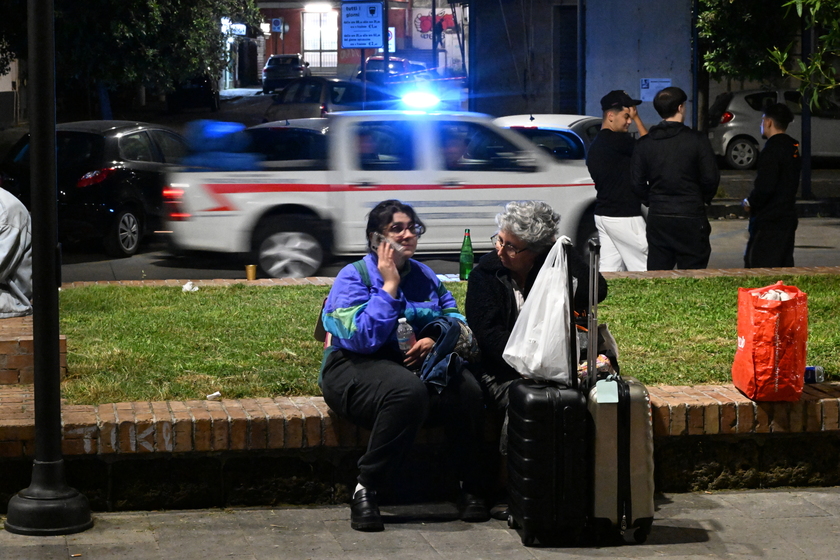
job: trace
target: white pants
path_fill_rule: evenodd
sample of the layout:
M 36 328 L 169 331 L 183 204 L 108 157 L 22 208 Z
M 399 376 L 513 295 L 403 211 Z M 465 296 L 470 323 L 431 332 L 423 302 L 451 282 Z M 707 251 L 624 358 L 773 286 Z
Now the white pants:
M 646 222 L 642 216 L 626 217 L 612 217 L 595 215 L 595 222 L 599 235 L 601 248 L 600 271 L 646 271 L 648 248 L 646 236 Z

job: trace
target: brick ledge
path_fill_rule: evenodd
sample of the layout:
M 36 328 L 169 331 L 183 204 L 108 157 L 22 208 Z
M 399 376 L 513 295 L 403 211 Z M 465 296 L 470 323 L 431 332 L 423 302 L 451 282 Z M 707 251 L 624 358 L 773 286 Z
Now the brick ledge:
M 366 445 L 368 432 L 340 419 L 325 404 L 322 397 L 266 398 L 117 403 L 98 405 L 66 405 L 62 406 L 63 451 L 65 455 L 94 455 L 309 449 L 320 447 L 360 447 Z M 732 435 L 831 432 L 840 431 L 840 382 L 806 385 L 802 400 L 794 403 L 756 403 L 746 398 L 731 385 L 683 386 L 649 386 L 656 438 L 698 435 Z M 33 390 L 31 386 L 16 385 L 0 388 L 0 457 L 33 456 L 35 436 Z M 422 432 L 420 443 L 438 440 L 442 435 L 436 429 Z

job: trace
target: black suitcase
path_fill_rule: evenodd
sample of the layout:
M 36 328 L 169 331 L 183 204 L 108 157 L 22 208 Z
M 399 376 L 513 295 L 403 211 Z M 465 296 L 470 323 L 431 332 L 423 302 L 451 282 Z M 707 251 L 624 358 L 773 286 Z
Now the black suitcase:
M 542 544 L 552 544 L 575 541 L 585 526 L 589 500 L 587 479 L 588 467 L 587 413 L 585 396 L 578 388 L 577 378 L 576 349 L 570 352 L 571 383 L 569 387 L 548 381 L 518 380 L 510 386 L 508 414 L 508 450 L 507 463 L 508 473 L 509 525 L 518 531 L 524 545 L 531 546 L 537 540 Z M 570 332 L 574 335 L 566 343 L 577 344 L 573 321 Z M 569 281 L 570 301 L 574 301 L 571 281 Z M 567 244 L 565 250 L 573 250 Z
M 654 514 L 653 436 L 650 400 L 646 387 L 633 378 L 622 378 L 617 374 L 609 376 L 598 384 L 595 369 L 596 351 L 587 355 L 588 375 L 582 387 L 587 394 L 592 450 L 592 506 L 590 524 L 596 535 L 623 541 L 626 531 L 635 528 L 633 535 L 637 543 L 644 542 L 650 532 Z M 590 241 L 590 284 L 588 326 L 588 348 L 597 348 L 597 307 L 598 299 L 597 286 L 599 246 Z

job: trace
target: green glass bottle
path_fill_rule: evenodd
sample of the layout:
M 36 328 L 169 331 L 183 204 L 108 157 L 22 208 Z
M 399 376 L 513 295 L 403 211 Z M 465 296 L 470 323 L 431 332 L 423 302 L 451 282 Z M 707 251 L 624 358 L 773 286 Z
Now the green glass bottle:
M 470 235 L 470 230 L 466 228 L 460 254 L 460 262 L 459 277 L 462 281 L 467 280 L 474 264 L 474 257 Z

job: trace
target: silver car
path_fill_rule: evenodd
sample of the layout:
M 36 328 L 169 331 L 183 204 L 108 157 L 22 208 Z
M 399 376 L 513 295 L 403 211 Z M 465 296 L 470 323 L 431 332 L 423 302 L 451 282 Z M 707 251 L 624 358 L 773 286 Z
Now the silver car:
M 553 156 L 556 160 L 584 159 L 591 143 L 602 126 L 602 119 L 597 117 L 563 114 L 542 114 L 501 116 L 493 122 L 498 125 L 515 131 L 523 135 Z
M 794 114 L 794 121 L 789 125 L 787 133 L 797 139 L 801 139 L 801 94 L 794 90 L 753 90 L 749 91 L 723 93 L 718 96 L 709 111 L 710 127 L 708 135 L 715 153 L 723 158 L 728 166 L 735 169 L 752 169 L 757 161 L 758 154 L 764 143 L 761 137 L 760 126 L 764 108 L 770 104 L 779 102 L 787 105 Z M 840 106 L 826 98 L 820 98 L 819 107 L 812 110 L 812 155 L 818 157 L 840 157 Z

